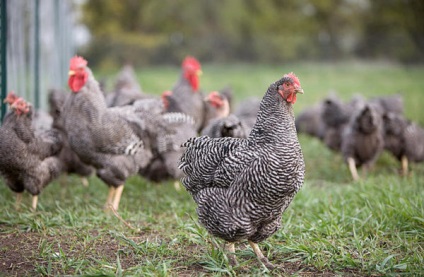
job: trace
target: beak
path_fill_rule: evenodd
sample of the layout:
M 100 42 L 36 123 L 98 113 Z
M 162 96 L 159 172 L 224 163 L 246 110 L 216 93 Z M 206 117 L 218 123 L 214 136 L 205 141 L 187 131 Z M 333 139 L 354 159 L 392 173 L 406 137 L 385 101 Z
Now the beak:
M 203 74 L 202 70 L 197 70 L 196 73 L 197 76 L 201 76 Z
M 296 93 L 304 94 L 304 92 L 302 88 L 301 87 L 297 87 L 296 89 Z
M 70 76 L 74 75 L 77 73 L 75 71 L 71 70 L 68 72 L 69 77 Z

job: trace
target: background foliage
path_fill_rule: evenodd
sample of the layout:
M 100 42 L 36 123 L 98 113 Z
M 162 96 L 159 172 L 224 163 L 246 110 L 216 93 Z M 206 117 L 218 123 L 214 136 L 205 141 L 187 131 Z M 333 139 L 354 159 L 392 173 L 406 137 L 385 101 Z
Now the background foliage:
M 121 64 L 130 61 L 138 65 L 165 63 L 179 63 L 184 55 L 192 54 L 204 62 L 228 62 L 241 61 L 275 63 L 297 60 L 306 60 L 329 61 L 354 58 L 381 59 L 407 63 L 424 61 L 424 2 L 419 0 L 298 0 L 266 0 L 262 1 L 246 0 L 218 0 L 214 1 L 168 0 L 159 1 L 149 0 L 127 0 L 123 1 L 105 0 L 87 0 L 82 7 L 82 22 L 87 25 L 92 35 L 91 43 L 80 51 L 95 65 Z

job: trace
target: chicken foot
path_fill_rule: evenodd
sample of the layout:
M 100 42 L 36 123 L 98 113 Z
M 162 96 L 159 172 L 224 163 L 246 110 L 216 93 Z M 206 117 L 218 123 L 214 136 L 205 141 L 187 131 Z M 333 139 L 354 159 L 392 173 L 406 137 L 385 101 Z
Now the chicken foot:
M 16 193 L 16 197 L 15 208 L 17 210 L 19 210 L 21 205 L 22 199 L 22 197 L 23 193 L 19 192 L 21 193 Z
M 354 159 L 351 157 L 350 156 L 347 160 L 349 169 L 351 173 L 352 177 L 354 181 L 358 181 L 359 179 L 359 177 L 356 166 Z
M 89 182 L 87 178 L 85 177 L 81 177 L 81 182 L 84 187 L 88 187 L 89 186 Z
M 402 156 L 401 160 L 402 170 L 402 174 L 403 176 L 407 176 L 408 174 L 408 158 L 406 156 Z
M 276 267 L 264 256 L 259 247 L 258 244 L 251 241 L 248 241 L 253 250 L 254 250 L 255 254 L 260 262 L 269 270 L 273 271 Z
M 114 198 L 112 204 L 114 209 L 117 211 L 118 209 L 121 197 L 124 187 L 124 185 L 121 185 L 115 189 L 115 193 Z
M 105 211 L 109 209 L 110 205 L 112 205 L 112 202 L 115 194 L 116 188 L 112 186 L 110 186 L 109 189 L 108 196 L 106 202 L 104 206 L 104 209 Z
M 228 243 L 225 248 L 227 249 L 228 255 L 227 256 L 232 267 L 233 266 L 237 266 L 238 264 L 235 254 L 235 243 Z
M 38 195 L 33 195 L 32 198 L 32 211 L 33 211 L 35 212 L 37 207 L 38 201 Z
M 118 209 L 119 205 L 122 194 L 124 187 L 124 185 L 121 185 L 117 187 L 116 188 L 112 186 L 109 187 L 109 191 L 108 196 L 106 202 L 104 206 L 104 210 L 108 210 L 111 206 L 116 212 Z

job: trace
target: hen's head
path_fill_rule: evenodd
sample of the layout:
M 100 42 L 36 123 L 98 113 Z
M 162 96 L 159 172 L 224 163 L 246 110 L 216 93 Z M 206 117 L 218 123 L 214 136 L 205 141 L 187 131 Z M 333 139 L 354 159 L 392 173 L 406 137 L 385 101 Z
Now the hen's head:
M 11 108 L 15 113 L 15 114 L 19 116 L 23 114 L 28 114 L 30 110 L 30 105 L 22 98 L 17 98 L 11 106 Z
M 19 97 L 12 91 L 10 91 L 7 95 L 5 99 L 4 98 L 4 103 L 6 103 L 10 105 L 12 105 L 15 101 L 19 99 Z
M 89 74 L 87 70 L 87 61 L 83 58 L 79 56 L 74 56 L 70 61 L 70 68 L 69 75 L 68 84 L 71 90 L 76 93 L 77 92 L 84 86 L 88 79 Z
M 191 56 L 187 56 L 183 61 L 182 66 L 183 74 L 184 78 L 188 80 L 194 92 L 198 91 L 199 87 L 199 78 L 202 73 L 201 66 L 198 60 L 195 58 Z
M 168 109 L 169 105 L 170 105 L 168 97 L 172 96 L 173 92 L 169 90 L 165 91 L 164 91 L 161 96 L 161 99 L 163 103 L 165 109 Z
M 282 84 L 281 83 L 278 87 L 278 92 L 282 97 L 284 99 L 289 103 L 294 104 L 296 101 L 296 94 L 299 93 L 303 94 L 304 92 L 302 88 L 299 80 L 296 75 L 292 72 L 291 73 L 285 74 L 281 80 Z
M 205 99 L 206 102 L 210 103 L 213 107 L 217 108 L 217 109 L 222 107 L 224 104 L 226 99 L 225 99 L 223 95 L 222 95 L 217 91 L 212 91 Z

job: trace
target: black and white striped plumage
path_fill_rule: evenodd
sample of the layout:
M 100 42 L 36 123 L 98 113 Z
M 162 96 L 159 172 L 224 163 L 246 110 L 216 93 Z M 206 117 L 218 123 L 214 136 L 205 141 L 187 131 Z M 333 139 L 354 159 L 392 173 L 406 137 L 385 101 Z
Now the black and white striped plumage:
M 283 85 L 293 81 L 286 74 L 283 78 L 271 85 L 262 100 L 255 125 L 247 139 L 235 138 L 211 138 L 204 136 L 196 138 L 192 138 L 182 145 L 187 149 L 181 158 L 180 167 L 186 175 L 182 180 L 183 184 L 192 195 L 198 206 L 197 210 L 200 221 L 210 233 L 229 242 L 234 242 L 246 239 L 255 243 L 262 241 L 277 231 L 280 226 L 281 216 L 303 184 L 305 167 L 302 153 L 296 133 L 292 104 L 286 101 L 279 92 Z

